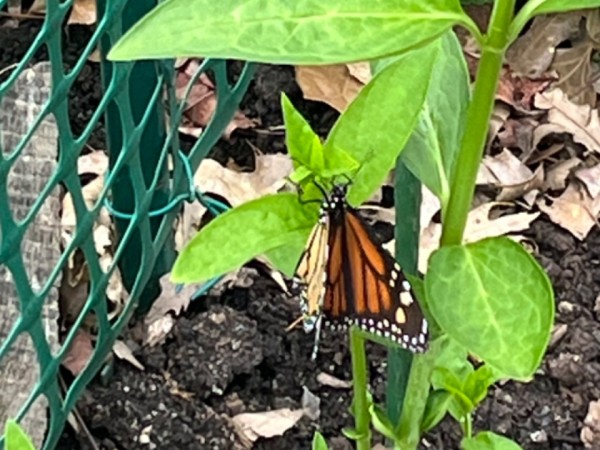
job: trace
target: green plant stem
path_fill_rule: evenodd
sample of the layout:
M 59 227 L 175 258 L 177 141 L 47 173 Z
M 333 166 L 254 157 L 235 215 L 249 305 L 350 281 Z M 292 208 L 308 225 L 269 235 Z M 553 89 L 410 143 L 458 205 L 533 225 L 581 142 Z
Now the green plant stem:
M 352 366 L 353 391 L 354 395 L 353 402 L 353 410 L 355 421 L 355 430 L 358 437 L 356 441 L 356 450 L 368 450 L 371 448 L 370 437 L 370 418 L 368 401 L 367 386 L 368 381 L 367 372 L 367 363 L 365 347 L 365 339 L 360 331 L 353 326 L 350 330 L 350 342 Z
M 452 181 L 450 198 L 447 211 L 447 215 L 444 219 L 441 242 L 442 246 L 461 244 L 464 231 L 474 192 L 477 173 L 485 145 L 489 122 L 493 109 L 496 90 L 508 41 L 508 31 L 514 12 L 515 0 L 496 0 L 488 31 L 488 36 L 483 46 L 475 83 L 472 100 L 468 108 L 466 124 L 461 148 L 456 161 L 456 171 Z
M 468 413 L 465 417 L 464 431 L 465 437 L 466 438 L 471 438 L 472 436 L 472 414 Z

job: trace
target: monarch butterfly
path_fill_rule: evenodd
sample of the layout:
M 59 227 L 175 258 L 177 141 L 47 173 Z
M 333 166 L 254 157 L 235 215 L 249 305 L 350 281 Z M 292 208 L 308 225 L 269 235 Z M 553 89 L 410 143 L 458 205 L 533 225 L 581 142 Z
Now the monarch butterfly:
M 347 203 L 346 197 L 348 185 L 334 185 L 330 195 L 324 194 L 318 222 L 311 231 L 307 244 L 296 269 L 294 285 L 300 293 L 305 332 L 316 328 L 315 343 L 312 359 L 316 358 L 323 319 L 334 329 L 344 329 L 351 325 L 355 325 L 364 330 L 392 340 L 412 352 L 424 352 L 427 348 L 428 324 L 415 297 L 411 286 L 400 267 L 391 255 L 378 244 L 358 212 Z

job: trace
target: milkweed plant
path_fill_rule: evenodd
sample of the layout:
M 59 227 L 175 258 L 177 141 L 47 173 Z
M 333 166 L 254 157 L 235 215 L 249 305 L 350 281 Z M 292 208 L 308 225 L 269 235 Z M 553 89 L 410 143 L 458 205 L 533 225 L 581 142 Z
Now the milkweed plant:
M 284 95 L 282 99 L 287 147 L 296 167 L 291 179 L 302 187 L 305 196 L 319 195 L 312 187 L 315 180 L 334 180 L 342 175 L 351 179 L 347 201 L 354 206 L 360 205 L 381 185 L 399 158 L 415 177 L 440 199 L 443 229 L 439 249 L 431 255 L 424 278 L 412 277 L 411 282 L 430 323 L 430 350 L 413 358 L 400 419 L 392 421 L 367 393 L 365 354 L 361 335 L 350 332 L 353 367 L 355 429 L 345 431 L 359 450 L 371 449 L 371 427 L 388 437 L 396 449 L 416 450 L 422 436 L 449 414 L 459 423 L 463 432 L 461 447 L 466 450 L 519 449 L 519 444 L 494 432 L 473 430 L 473 412 L 486 396 L 489 387 L 499 380 L 530 381 L 541 362 L 549 341 L 554 318 L 554 294 L 549 279 L 538 263 L 521 245 L 501 236 L 463 245 L 463 235 L 475 188 L 476 175 L 483 153 L 497 86 L 506 50 L 533 16 L 600 6 L 600 0 L 530 0 L 515 14 L 515 0 L 496 0 L 487 30 L 480 30 L 462 8 L 459 0 L 302 0 L 241 1 L 166 0 L 141 20 L 113 47 L 108 59 L 125 60 L 200 56 L 235 59 L 275 64 L 314 65 L 370 61 L 373 77 L 337 121 L 323 143 Z M 178 257 L 172 272 L 174 282 L 199 282 L 235 269 L 259 254 L 266 254 L 276 267 L 291 276 L 311 229 L 318 219 L 318 204 L 300 201 L 297 192 L 273 194 L 244 204 L 219 216 L 197 234 Z M 479 45 L 480 59 L 474 82 L 471 86 L 464 56 L 453 28 L 465 28 Z M 328 449 L 324 437 L 316 433 L 312 448 Z

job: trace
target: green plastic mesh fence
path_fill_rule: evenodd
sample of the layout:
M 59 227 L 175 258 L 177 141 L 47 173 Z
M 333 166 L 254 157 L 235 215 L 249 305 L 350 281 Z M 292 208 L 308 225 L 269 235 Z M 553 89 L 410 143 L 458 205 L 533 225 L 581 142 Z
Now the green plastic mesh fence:
M 216 89 L 217 105 L 212 117 L 191 149 L 181 152 L 177 131 L 186 104 L 174 87 L 174 61 L 146 61 L 134 64 L 112 64 L 101 58 L 129 26 L 155 5 L 153 0 L 98 0 L 97 20 L 80 53 L 65 58 L 65 42 L 70 39 L 67 23 L 74 1 L 45 0 L 45 12 L 31 29 L 31 45 L 15 61 L 7 61 L 4 53 L 8 50 L 0 32 L 0 311 L 0 425 L 11 417 L 19 420 L 39 448 L 54 449 L 69 414 L 84 389 L 103 366 L 119 334 L 135 311 L 146 311 L 159 291 L 158 277 L 168 271 L 174 258 L 173 229 L 183 202 L 197 200 L 192 174 L 228 125 L 252 77 L 253 67 L 246 64 L 233 75 L 224 61 L 206 60 L 195 70 L 184 93 L 186 97 L 202 74 L 210 74 Z M 72 95 L 75 87 L 85 83 L 92 55 L 99 49 L 103 86 L 88 86 L 88 90 L 102 88 L 102 96 L 82 128 L 72 126 L 78 98 Z M 62 384 L 59 369 L 72 345 L 77 345 L 82 329 L 93 332 L 93 353 L 69 385 Z M 19 2 L 0 0 L 0 27 L 16 32 L 23 26 L 22 17 L 11 13 Z M 90 140 L 107 151 L 90 151 Z M 99 172 L 90 178 L 85 169 Z

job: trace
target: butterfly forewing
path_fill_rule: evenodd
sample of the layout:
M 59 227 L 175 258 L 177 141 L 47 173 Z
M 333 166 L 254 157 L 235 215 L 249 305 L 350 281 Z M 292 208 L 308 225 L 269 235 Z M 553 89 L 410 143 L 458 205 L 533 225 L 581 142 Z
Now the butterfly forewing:
M 428 334 L 427 323 L 415 298 L 410 284 L 393 258 L 375 241 L 368 228 L 356 211 L 343 201 L 335 202 L 329 212 L 330 227 L 325 296 L 323 304 L 324 318 L 335 326 L 355 324 L 365 330 L 389 339 L 412 351 L 420 352 L 426 350 Z

